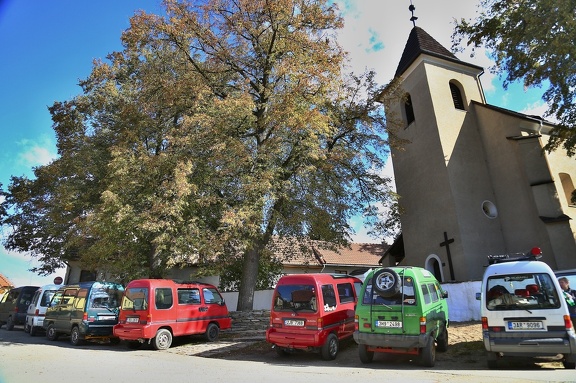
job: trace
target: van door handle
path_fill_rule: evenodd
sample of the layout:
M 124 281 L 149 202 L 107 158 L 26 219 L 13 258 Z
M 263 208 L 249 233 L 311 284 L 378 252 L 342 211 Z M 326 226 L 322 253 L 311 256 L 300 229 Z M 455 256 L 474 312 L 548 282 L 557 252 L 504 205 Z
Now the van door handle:
M 200 312 L 204 312 L 208 311 L 208 307 L 200 307 L 199 310 Z

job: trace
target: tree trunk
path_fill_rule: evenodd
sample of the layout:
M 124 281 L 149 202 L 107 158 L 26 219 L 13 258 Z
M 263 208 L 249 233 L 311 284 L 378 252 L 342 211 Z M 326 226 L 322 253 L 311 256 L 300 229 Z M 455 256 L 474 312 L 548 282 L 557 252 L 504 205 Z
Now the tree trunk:
M 255 286 L 257 281 L 261 249 L 261 245 L 257 245 L 246 252 L 244 256 L 243 269 L 242 276 L 240 284 L 237 307 L 237 311 L 251 311 L 253 307 Z

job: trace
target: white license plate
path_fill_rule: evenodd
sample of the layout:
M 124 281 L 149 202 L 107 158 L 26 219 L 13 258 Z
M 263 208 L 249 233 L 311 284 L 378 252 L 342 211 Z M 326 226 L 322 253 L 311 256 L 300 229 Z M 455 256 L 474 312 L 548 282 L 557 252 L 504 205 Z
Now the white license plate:
M 114 320 L 117 318 L 114 316 L 98 316 L 98 320 Z
M 402 328 L 402 322 L 398 321 L 376 321 L 376 327 L 395 328 Z
M 139 318 L 137 317 L 128 317 L 126 321 L 128 323 L 137 323 L 139 322 Z
M 517 331 L 538 330 L 545 330 L 542 322 L 538 321 L 509 321 L 508 324 L 508 330 L 511 331 Z
M 285 326 L 300 326 L 300 327 L 304 326 L 304 320 L 285 320 L 284 323 Z

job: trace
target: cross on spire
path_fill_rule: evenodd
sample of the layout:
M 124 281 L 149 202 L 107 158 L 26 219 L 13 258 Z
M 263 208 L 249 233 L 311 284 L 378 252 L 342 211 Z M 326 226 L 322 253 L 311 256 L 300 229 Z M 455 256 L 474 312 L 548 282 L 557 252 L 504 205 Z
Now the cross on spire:
M 411 3 L 409 7 L 410 12 L 411 10 L 412 16 L 409 20 L 413 22 L 414 28 L 416 25 L 416 19 L 417 21 L 418 17 L 414 16 L 414 12 L 416 8 L 412 3 L 412 0 L 411 1 Z

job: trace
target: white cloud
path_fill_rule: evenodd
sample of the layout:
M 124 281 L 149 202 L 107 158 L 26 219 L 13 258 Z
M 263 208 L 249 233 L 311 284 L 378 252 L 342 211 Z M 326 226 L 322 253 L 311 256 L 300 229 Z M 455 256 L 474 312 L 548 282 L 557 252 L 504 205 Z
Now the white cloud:
M 58 156 L 54 151 L 55 145 L 51 139 L 47 137 L 41 137 L 38 141 L 26 139 L 20 141 L 18 144 L 22 149 L 18 155 L 18 159 L 21 165 L 29 168 L 48 164 Z

